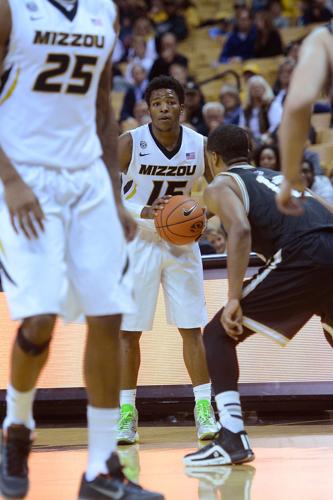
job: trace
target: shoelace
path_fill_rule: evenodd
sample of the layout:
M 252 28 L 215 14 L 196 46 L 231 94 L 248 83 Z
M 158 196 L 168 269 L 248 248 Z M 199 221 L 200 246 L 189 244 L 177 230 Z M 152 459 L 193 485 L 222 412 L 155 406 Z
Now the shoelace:
M 8 475 L 13 476 L 26 476 L 28 470 L 27 461 L 29 455 L 31 442 L 30 441 L 16 440 L 12 439 L 6 442 L 5 451 L 7 470 Z
M 119 424 L 120 429 L 123 430 L 130 430 L 131 426 L 132 426 L 133 414 L 131 411 L 127 411 L 129 412 L 124 412 L 121 416 Z
M 198 411 L 197 413 L 198 419 L 201 425 L 202 424 L 209 423 L 211 419 L 211 414 L 210 405 L 205 403 L 198 402 Z

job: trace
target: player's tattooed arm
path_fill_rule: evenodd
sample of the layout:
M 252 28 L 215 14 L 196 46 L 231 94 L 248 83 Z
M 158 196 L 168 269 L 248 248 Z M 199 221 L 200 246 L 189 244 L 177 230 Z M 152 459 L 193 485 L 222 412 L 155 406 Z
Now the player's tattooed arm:
M 239 188 L 233 179 L 221 176 L 213 181 L 206 189 L 204 195 L 204 199 L 209 210 L 213 213 L 219 216 L 227 235 L 227 257 L 228 279 L 229 290 L 228 291 L 228 302 L 224 309 L 221 319 L 222 323 L 225 328 L 228 335 L 235 339 L 243 332 L 242 323 L 242 313 L 240 302 L 242 295 L 242 287 L 249 260 L 249 256 L 251 248 L 251 231 L 250 226 Z
M 16 232 L 21 231 L 25 234 L 27 238 L 38 237 L 37 228 L 44 229 L 43 223 L 44 215 L 37 198 L 31 189 L 22 179 L 3 150 L 0 143 L 0 179 L 3 181 L 5 198 L 10 215 L 12 224 Z M 0 77 L 3 71 L 3 63 L 7 52 L 12 26 L 11 12 L 7 0 L 0 0 Z

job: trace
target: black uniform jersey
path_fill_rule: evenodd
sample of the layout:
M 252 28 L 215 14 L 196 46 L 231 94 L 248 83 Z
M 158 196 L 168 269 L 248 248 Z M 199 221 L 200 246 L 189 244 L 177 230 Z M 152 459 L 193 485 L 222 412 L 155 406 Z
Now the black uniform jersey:
M 221 175 L 233 176 L 240 188 L 251 228 L 252 244 L 252 250 L 262 256 L 267 260 L 274 255 L 281 249 L 289 247 L 294 244 L 307 234 L 323 231 L 329 231 L 333 233 L 333 214 L 307 192 L 304 204 L 304 214 L 299 217 L 283 215 L 276 207 L 275 196 L 279 191 L 283 176 L 278 172 L 263 168 L 255 168 L 249 165 L 240 165 L 231 168 Z M 299 192 L 295 192 L 294 196 L 300 196 Z

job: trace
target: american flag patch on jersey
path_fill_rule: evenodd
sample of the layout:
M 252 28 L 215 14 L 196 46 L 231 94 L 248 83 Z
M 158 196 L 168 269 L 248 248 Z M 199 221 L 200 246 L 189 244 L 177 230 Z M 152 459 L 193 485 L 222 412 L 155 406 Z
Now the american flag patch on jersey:
M 190 152 L 192 153 L 186 153 L 186 158 L 187 160 L 191 160 L 195 159 L 195 152 Z

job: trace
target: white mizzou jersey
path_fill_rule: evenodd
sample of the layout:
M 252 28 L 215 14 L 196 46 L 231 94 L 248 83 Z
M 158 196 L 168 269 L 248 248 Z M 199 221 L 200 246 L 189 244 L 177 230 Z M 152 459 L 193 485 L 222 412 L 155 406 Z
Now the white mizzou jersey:
M 8 0 L 12 19 L 12 28 L 8 50 L 4 62 L 3 72 L 0 82 L 0 145 L 12 162 L 42 166 L 69 168 L 83 167 L 92 163 L 101 156 L 102 151 L 100 142 L 96 132 L 96 98 L 101 74 L 115 44 L 116 36 L 114 25 L 117 13 L 112 0 L 78 0 L 73 9 L 68 11 L 54 0 Z
M 157 198 L 166 195 L 189 194 L 195 181 L 204 174 L 205 169 L 204 148 L 204 137 L 186 126 L 181 126 L 179 140 L 175 150 L 170 152 L 163 147 L 153 135 L 151 123 L 130 131 L 132 138 L 132 157 L 126 174 L 122 174 L 122 195 L 125 206 L 137 220 L 140 226 L 154 230 L 154 224 L 152 220 L 141 219 L 140 214 L 143 207 L 152 204 Z

